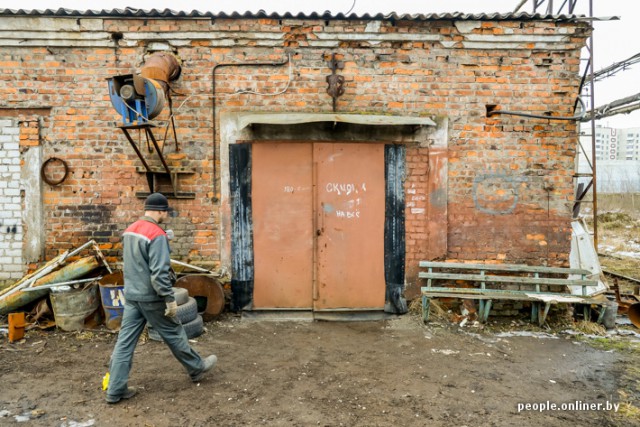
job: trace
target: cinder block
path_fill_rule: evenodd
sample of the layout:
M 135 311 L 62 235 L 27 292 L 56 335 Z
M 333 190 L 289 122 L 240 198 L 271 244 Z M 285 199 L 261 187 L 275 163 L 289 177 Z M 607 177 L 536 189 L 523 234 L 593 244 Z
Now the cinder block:
M 2 126 L 0 122 L 0 134 L 3 135 L 19 135 L 20 131 L 21 130 L 17 127 L 10 124 L 6 126 Z
M 4 145 L 7 144 L 15 143 L 16 140 L 14 136 L 6 134 L 0 134 L 0 144 Z
M 20 259 L 22 255 L 21 246 L 23 245 L 20 245 L 20 249 L 9 249 L 5 251 L 5 256 L 11 257 L 20 257 Z

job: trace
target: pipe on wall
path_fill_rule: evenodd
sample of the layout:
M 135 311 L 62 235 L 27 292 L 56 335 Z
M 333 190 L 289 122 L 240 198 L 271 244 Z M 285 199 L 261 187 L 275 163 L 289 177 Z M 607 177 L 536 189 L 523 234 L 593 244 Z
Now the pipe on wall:
M 218 174 L 215 161 L 217 151 L 216 136 L 217 127 L 216 124 L 216 72 L 218 68 L 231 66 L 238 67 L 253 67 L 262 66 L 279 67 L 288 64 L 290 60 L 289 56 L 283 60 L 278 62 L 242 62 L 220 63 L 213 66 L 212 71 L 212 135 L 213 157 L 213 180 L 212 184 L 213 192 L 213 196 L 212 200 L 215 204 L 219 202 L 218 194 L 216 185 Z

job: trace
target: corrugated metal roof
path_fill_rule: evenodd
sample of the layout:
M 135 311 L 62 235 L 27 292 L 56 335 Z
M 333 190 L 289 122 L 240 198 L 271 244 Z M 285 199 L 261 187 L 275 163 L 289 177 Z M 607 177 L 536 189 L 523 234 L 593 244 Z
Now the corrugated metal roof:
M 195 10 L 190 12 L 167 9 L 161 10 L 155 9 L 147 10 L 128 7 L 124 9 L 96 10 L 86 10 L 82 11 L 67 9 L 26 10 L 22 9 L 0 9 L 0 16 L 35 16 L 80 17 L 144 18 L 200 18 L 223 19 L 311 19 L 334 20 L 372 20 L 415 21 L 450 20 L 513 21 L 549 20 L 556 21 L 572 21 L 582 18 L 581 16 L 564 14 L 556 15 L 523 12 L 515 13 L 485 13 L 473 14 L 458 12 L 447 13 L 411 14 L 398 14 L 394 12 L 387 14 L 380 13 L 371 15 L 367 13 L 360 15 L 354 13 L 347 15 L 340 13 L 335 14 L 329 11 L 306 13 L 274 13 L 268 13 L 263 10 L 256 12 L 247 11 L 243 13 L 235 12 L 230 13 L 220 12 L 203 12 Z

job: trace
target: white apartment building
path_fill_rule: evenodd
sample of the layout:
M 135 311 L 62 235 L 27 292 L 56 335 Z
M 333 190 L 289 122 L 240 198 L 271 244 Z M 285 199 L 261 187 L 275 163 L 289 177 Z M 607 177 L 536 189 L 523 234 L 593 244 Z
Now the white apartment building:
M 640 127 L 621 129 L 597 125 L 595 129 L 595 142 L 597 165 L 597 179 L 598 191 L 609 193 L 640 192 Z M 590 173 L 591 169 L 589 165 L 592 154 L 590 128 L 586 126 L 581 130 L 580 141 L 586 153 L 580 150 L 577 160 L 577 171 L 581 173 Z M 584 177 L 579 182 L 587 181 Z
M 636 128 L 617 129 L 598 125 L 596 128 L 596 156 L 597 160 L 640 160 L 640 127 Z M 590 138 L 581 137 L 585 149 L 589 152 L 590 142 Z

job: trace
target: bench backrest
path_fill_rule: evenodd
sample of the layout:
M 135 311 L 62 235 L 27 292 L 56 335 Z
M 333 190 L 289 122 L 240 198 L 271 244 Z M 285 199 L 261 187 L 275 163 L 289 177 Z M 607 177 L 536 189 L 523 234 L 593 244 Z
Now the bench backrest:
M 546 274 L 561 274 L 586 276 L 594 274 L 590 271 L 585 269 L 580 269 L 556 267 L 532 266 L 521 264 L 477 264 L 465 263 L 443 262 L 420 261 L 418 265 L 422 268 L 437 269 L 445 268 L 449 269 L 470 270 L 474 270 L 496 272 L 531 273 Z

